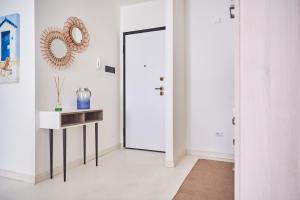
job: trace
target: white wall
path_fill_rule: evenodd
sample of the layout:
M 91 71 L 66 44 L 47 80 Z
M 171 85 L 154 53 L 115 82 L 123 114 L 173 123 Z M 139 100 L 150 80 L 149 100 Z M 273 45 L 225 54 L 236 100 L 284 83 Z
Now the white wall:
M 36 63 L 36 93 L 37 127 L 38 125 L 38 111 L 43 110 L 53 110 L 55 106 L 55 89 L 53 75 L 59 75 L 66 78 L 62 94 L 63 108 L 76 108 L 76 90 L 80 87 L 88 87 L 92 92 L 92 108 L 104 108 L 104 120 L 99 126 L 99 153 L 119 147 L 120 147 L 120 123 L 119 118 L 120 114 L 119 77 L 119 55 L 120 9 L 118 1 L 113 1 L 109 0 L 101 1 L 94 0 L 87 2 L 83 0 L 78 1 L 66 0 L 62 1 L 58 0 L 45 0 L 41 1 L 36 1 L 36 52 L 37 56 Z M 74 63 L 67 69 L 60 71 L 55 70 L 48 65 L 42 57 L 39 45 L 39 42 L 42 31 L 49 26 L 57 26 L 62 27 L 66 19 L 71 16 L 78 17 L 83 20 L 90 34 L 90 44 L 87 50 L 83 53 L 77 55 Z M 36 169 L 39 180 L 48 175 L 49 165 L 49 149 L 48 132 L 37 128 L 36 139 Z M 81 161 L 83 156 L 82 143 L 82 128 L 75 128 L 68 130 L 67 158 L 69 163 L 73 163 L 77 161 Z M 62 134 L 55 134 L 54 139 L 54 167 L 58 167 L 62 165 Z M 116 67 L 116 76 L 105 75 L 103 71 L 96 71 L 96 60 L 98 57 L 102 59 L 102 63 Z M 94 156 L 94 126 L 87 126 L 87 156 Z
M 186 44 L 187 84 L 187 145 L 188 153 L 196 155 L 228 159 L 233 159 L 233 147 L 232 143 L 233 137 L 233 127 L 231 123 L 234 98 L 234 29 L 233 22 L 229 17 L 229 0 L 186 0 Z M 217 131 L 223 133 L 222 138 L 216 135 Z
M 153 28 L 164 26 L 165 26 L 165 10 L 164 0 L 154 0 L 152 1 L 148 1 L 132 5 L 124 6 L 121 7 L 121 32 L 133 31 L 138 30 Z
M 300 29 L 300 5 L 298 0 L 278 0 L 274 1 L 264 0 L 255 0 L 251 1 L 241 0 L 241 58 L 241 131 L 240 135 L 241 145 L 240 179 L 241 183 L 241 200 L 280 200 L 284 199 L 289 200 L 298 200 L 300 196 L 299 158 L 300 102 L 299 78 L 300 70 L 299 66 L 300 60 L 300 41 L 299 37 Z
M 20 13 L 20 79 L 19 83 L 5 84 L 0 84 L 0 94 L 1 92 L 0 104 L 0 176 L 7 176 L 28 181 L 32 181 L 35 174 L 35 91 L 35 57 L 34 50 L 35 46 L 34 17 L 34 0 L 25 1 L 19 0 L 1 0 L 0 12 L 2 16 L 16 13 Z

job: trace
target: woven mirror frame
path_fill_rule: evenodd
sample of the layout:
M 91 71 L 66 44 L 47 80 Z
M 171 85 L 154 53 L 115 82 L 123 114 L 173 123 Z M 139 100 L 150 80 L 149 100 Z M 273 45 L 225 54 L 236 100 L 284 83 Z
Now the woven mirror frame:
M 64 24 L 63 32 L 67 42 L 72 50 L 76 52 L 77 53 L 84 52 L 82 51 L 86 50 L 89 45 L 90 37 L 87 29 L 82 20 L 76 17 L 69 17 Z M 82 38 L 80 43 L 77 43 L 73 37 L 72 33 L 73 29 L 74 28 L 75 28 L 79 29 Z
M 52 66 L 59 69 L 65 68 L 69 66 L 73 63 L 74 59 L 74 53 L 70 47 L 68 43 L 62 30 L 58 28 L 50 27 L 45 30 L 42 34 L 41 39 L 41 48 L 42 54 L 45 60 Z M 52 47 L 54 39 L 55 40 L 60 40 L 65 43 L 66 52 L 64 56 L 60 58 L 56 57 L 53 52 Z

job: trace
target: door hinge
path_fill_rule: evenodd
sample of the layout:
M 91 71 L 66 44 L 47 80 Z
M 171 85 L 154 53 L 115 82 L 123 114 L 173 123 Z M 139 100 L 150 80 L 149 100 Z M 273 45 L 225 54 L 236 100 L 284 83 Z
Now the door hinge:
M 236 118 L 234 116 L 232 119 L 232 125 L 236 125 Z

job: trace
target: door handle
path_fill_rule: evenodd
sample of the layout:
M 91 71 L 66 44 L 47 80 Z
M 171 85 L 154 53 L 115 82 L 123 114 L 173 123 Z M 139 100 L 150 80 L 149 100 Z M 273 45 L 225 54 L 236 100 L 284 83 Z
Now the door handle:
M 164 94 L 164 87 L 162 86 L 158 88 L 155 88 L 155 90 L 160 90 L 160 96 L 163 96 Z
M 163 91 L 164 89 L 164 87 L 160 86 L 162 87 L 156 88 L 154 89 L 157 90 Z

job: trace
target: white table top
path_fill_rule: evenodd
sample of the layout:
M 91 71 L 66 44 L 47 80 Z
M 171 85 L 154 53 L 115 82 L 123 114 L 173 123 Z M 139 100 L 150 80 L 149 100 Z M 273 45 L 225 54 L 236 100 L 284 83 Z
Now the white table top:
M 57 130 L 74 127 L 97 123 L 101 121 L 103 121 L 103 110 L 101 109 L 90 109 L 84 110 L 70 109 L 68 110 L 64 110 L 60 112 L 52 111 L 40 111 L 40 128 L 43 129 L 52 129 Z
M 55 110 L 49 111 L 51 110 L 45 111 L 40 111 L 41 114 L 42 112 L 45 113 L 45 112 L 48 113 L 59 113 L 63 114 L 72 113 L 83 113 L 90 112 L 99 111 L 103 111 L 103 109 L 66 109 L 62 111 L 53 111 Z

